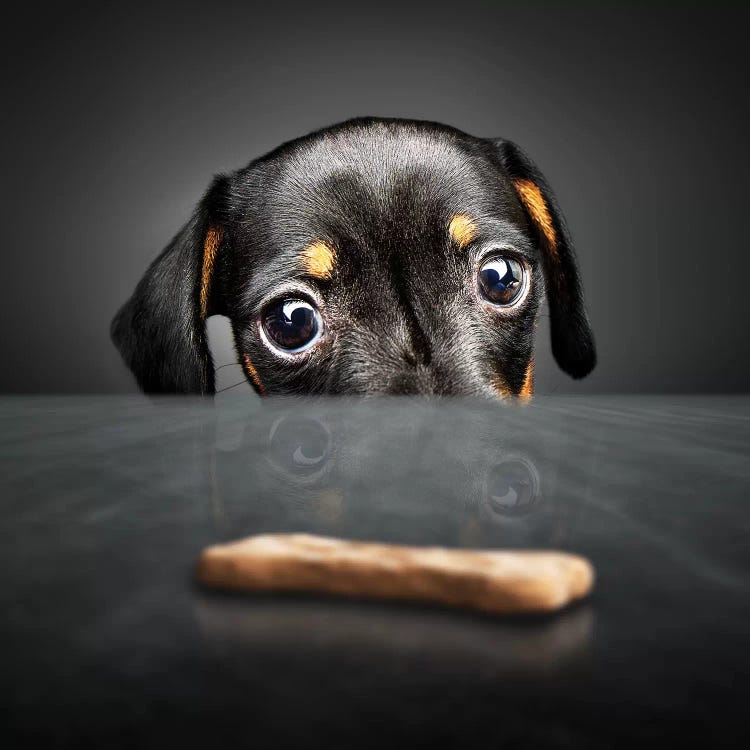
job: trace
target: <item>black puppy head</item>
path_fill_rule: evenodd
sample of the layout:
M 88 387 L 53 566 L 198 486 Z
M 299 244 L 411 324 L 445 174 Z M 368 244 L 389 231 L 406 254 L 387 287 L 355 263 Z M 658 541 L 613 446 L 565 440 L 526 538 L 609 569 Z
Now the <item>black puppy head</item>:
M 288 143 L 236 173 L 215 180 L 189 222 L 151 266 L 112 324 L 113 339 L 146 392 L 214 393 L 214 373 L 205 333 L 205 318 L 220 313 L 231 319 L 238 358 L 259 393 L 402 393 L 530 395 L 533 370 L 533 333 L 539 304 L 545 288 L 550 311 L 553 354 L 562 369 L 574 377 L 583 377 L 595 366 L 594 344 L 586 316 L 573 250 L 553 196 L 542 175 L 516 145 L 508 141 L 480 139 L 436 123 L 368 118 L 353 120 Z

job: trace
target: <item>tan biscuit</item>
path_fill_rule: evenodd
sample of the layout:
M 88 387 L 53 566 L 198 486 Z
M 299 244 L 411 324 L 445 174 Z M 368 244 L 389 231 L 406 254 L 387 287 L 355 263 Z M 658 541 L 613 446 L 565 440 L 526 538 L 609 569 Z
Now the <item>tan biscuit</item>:
M 416 547 L 347 541 L 302 534 L 274 534 L 250 537 L 236 542 L 208 547 L 200 556 L 196 572 L 197 580 L 206 586 L 247 591 L 311 591 L 359 597 L 423 601 L 449 606 L 465 607 L 496 614 L 547 612 L 558 609 L 590 593 L 594 578 L 593 567 L 584 557 L 559 552 L 462 550 L 431 547 Z

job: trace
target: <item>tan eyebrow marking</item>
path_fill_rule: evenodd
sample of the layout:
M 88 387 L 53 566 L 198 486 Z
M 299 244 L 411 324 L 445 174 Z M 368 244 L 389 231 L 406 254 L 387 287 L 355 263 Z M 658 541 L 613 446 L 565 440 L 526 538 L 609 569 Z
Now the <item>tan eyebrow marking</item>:
M 476 224 L 472 218 L 466 214 L 455 214 L 452 218 L 449 224 L 448 231 L 453 242 L 462 250 L 476 237 L 478 229 Z
M 514 180 L 514 185 L 522 202 L 528 211 L 533 221 L 541 231 L 548 242 L 549 250 L 555 257 L 557 253 L 557 238 L 549 208 L 538 186 L 530 180 L 524 179 Z
M 208 297 L 216 255 L 222 239 L 223 232 L 220 227 L 210 226 L 205 237 L 204 247 L 201 284 L 199 293 L 200 315 L 202 319 L 206 318 L 207 311 Z
M 527 401 L 531 399 L 533 395 L 534 360 L 532 358 L 527 368 L 523 384 L 519 393 L 519 396 L 522 401 Z
M 267 392 L 261 381 L 257 371 L 246 353 L 243 358 L 244 366 L 247 375 L 255 386 L 258 392 L 261 396 L 265 396 Z
M 336 260 L 336 254 L 333 248 L 321 240 L 316 240 L 305 248 L 302 253 L 302 265 L 306 272 L 315 278 L 323 280 L 330 280 Z

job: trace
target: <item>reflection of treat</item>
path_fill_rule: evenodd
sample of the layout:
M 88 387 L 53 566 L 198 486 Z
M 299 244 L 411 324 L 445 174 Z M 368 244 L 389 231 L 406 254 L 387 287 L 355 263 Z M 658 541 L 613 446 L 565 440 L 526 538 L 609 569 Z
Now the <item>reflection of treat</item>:
M 590 592 L 594 576 L 590 563 L 582 557 L 558 552 L 509 551 L 503 552 L 414 547 L 346 541 L 301 534 L 253 536 L 237 542 L 209 547 L 200 556 L 196 573 L 199 583 L 213 587 L 251 591 L 312 591 L 353 596 L 424 601 L 451 606 L 467 607 L 497 614 L 540 612 L 556 610 Z

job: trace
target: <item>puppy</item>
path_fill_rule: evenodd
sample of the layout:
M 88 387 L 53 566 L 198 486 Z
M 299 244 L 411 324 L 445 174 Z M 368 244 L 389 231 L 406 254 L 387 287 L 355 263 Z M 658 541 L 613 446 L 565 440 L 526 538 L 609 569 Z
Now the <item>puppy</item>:
M 477 138 L 438 123 L 361 117 L 288 142 L 235 173 L 216 177 L 189 221 L 154 262 L 111 324 L 112 338 L 143 391 L 153 393 L 214 394 L 214 371 L 205 331 L 205 318 L 216 313 L 230 318 L 239 363 L 258 394 L 454 394 L 528 398 L 532 393 L 534 328 L 541 299 L 546 291 L 550 315 L 552 351 L 560 367 L 575 379 L 587 375 L 595 365 L 595 347 L 585 309 L 574 252 L 552 192 L 541 173 L 517 145 L 507 140 Z

